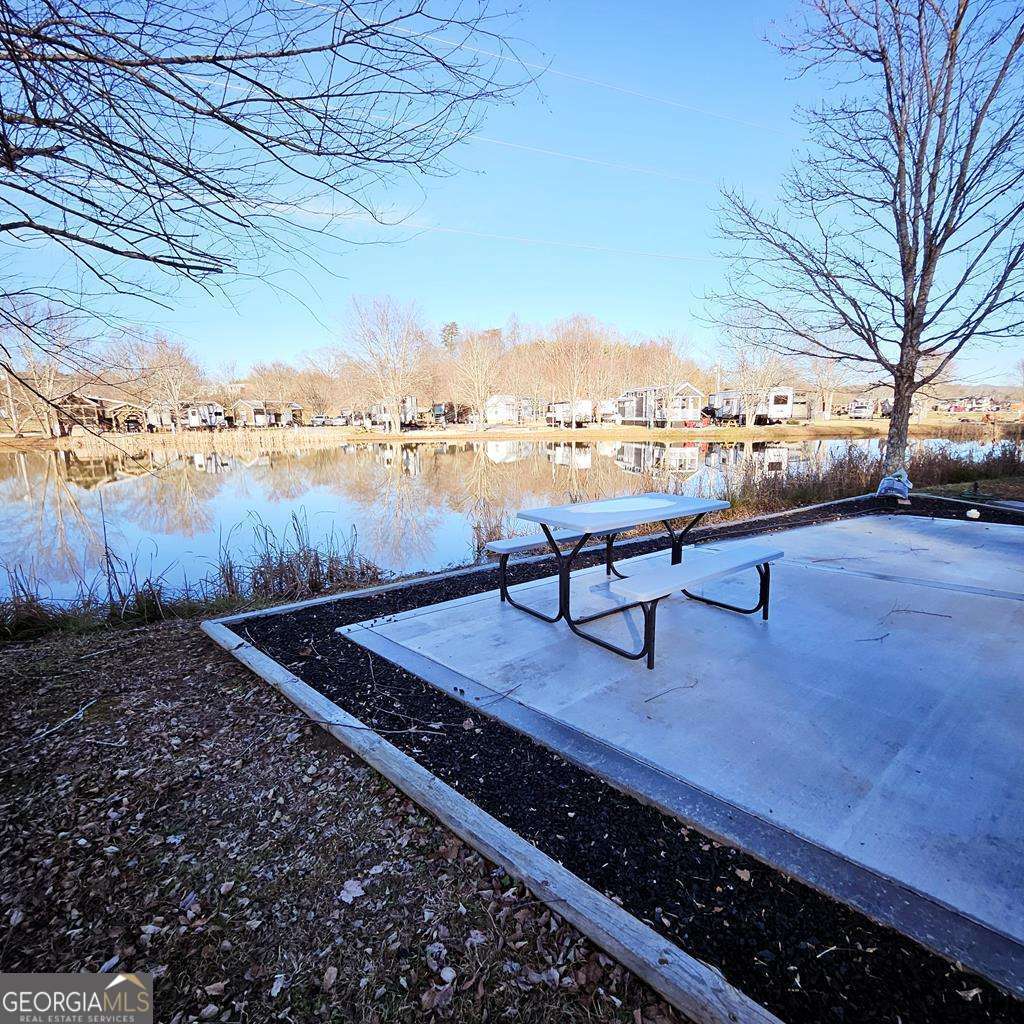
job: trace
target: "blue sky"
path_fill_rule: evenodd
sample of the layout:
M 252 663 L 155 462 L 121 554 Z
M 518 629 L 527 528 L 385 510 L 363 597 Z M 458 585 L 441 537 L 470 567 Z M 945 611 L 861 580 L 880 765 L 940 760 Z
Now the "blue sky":
M 235 305 L 194 292 L 180 293 L 177 310 L 148 318 L 189 340 L 208 366 L 234 361 L 242 371 L 255 360 L 285 357 L 338 341 L 351 295 L 386 293 L 418 303 L 429 322 L 494 327 L 514 314 L 529 324 L 582 311 L 630 332 L 679 332 L 690 338 L 697 356 L 711 352 L 714 334 L 699 322 L 703 293 L 720 281 L 714 227 L 718 188 L 735 184 L 769 201 L 802 138 L 792 115 L 796 103 L 814 99 L 815 82 L 790 80 L 785 62 L 764 40 L 773 16 L 784 19 L 793 6 L 735 0 L 722 4 L 651 2 L 631 3 L 526 0 L 513 25 L 522 58 L 554 68 L 511 104 L 489 108 L 477 135 L 452 154 L 457 173 L 424 181 L 425 194 L 403 186 L 377 199 L 398 209 L 417 208 L 411 222 L 428 230 L 353 228 L 354 239 L 406 239 L 395 244 L 332 247 L 320 254 L 331 273 L 300 263 L 300 275 L 288 275 L 296 300 L 260 283 L 245 283 L 234 290 Z M 977 381 L 1010 380 L 1011 351 L 981 350 L 957 362 L 964 376 Z M 620 88 L 608 89 L 570 76 L 594 79 Z

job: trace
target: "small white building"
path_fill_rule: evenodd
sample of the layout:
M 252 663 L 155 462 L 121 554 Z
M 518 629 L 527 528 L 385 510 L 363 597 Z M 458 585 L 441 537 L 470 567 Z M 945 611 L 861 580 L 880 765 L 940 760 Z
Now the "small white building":
M 301 421 L 301 405 L 293 402 L 269 401 L 251 398 L 243 398 L 235 401 L 231 407 L 231 425 L 235 426 L 252 427 L 291 426 Z
M 699 426 L 705 394 L 690 382 L 685 382 L 675 390 L 670 401 L 666 402 L 666 388 L 653 386 L 629 389 L 617 401 L 618 413 L 624 425 L 672 426 Z
M 213 401 L 193 402 L 185 406 L 183 420 L 185 425 L 192 429 L 216 429 L 226 425 L 225 409 L 221 404 Z
M 486 424 L 517 424 L 525 422 L 533 418 L 534 414 L 534 408 L 532 400 L 525 397 L 508 394 L 497 394 L 489 397 L 485 402 L 484 419 Z
M 416 396 L 406 395 L 399 402 L 398 414 L 400 421 L 399 426 L 415 423 L 418 417 L 418 404 Z M 371 406 L 369 412 L 371 423 L 390 426 L 391 412 L 388 403 L 379 402 Z
M 556 426 L 581 426 L 593 422 L 594 418 L 594 409 L 592 401 L 585 399 L 580 399 L 574 403 L 566 402 L 556 402 L 549 405 L 546 414 L 546 420 L 549 425 Z

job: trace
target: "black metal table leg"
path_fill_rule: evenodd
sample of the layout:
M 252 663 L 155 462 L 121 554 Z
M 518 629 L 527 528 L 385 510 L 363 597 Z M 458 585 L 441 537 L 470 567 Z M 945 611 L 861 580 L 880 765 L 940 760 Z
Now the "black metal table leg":
M 629 578 L 615 567 L 613 557 L 613 545 L 618 533 L 608 534 L 605 541 L 606 545 L 605 557 L 606 567 L 606 576 L 614 575 L 621 579 Z
M 756 566 L 759 576 L 759 598 L 757 604 L 749 609 L 693 594 L 684 589 L 682 592 L 687 598 L 713 606 L 744 614 L 753 614 L 761 610 L 763 621 L 768 619 L 770 593 L 770 563 L 766 563 Z
M 507 585 L 507 564 L 509 555 L 500 555 L 499 560 L 499 588 L 500 600 L 509 604 L 516 609 L 548 623 L 555 623 L 568 615 L 568 607 L 569 581 L 568 577 L 571 561 L 586 542 L 590 535 L 584 535 L 567 557 L 559 548 L 547 526 L 541 523 L 541 528 L 555 557 L 558 571 L 558 596 L 559 600 L 557 613 L 552 616 L 522 604 L 512 598 Z
M 677 534 L 674 530 L 670 520 L 664 520 L 663 523 L 670 537 L 672 547 L 671 562 L 672 565 L 680 564 L 682 560 L 682 549 L 686 536 L 703 517 L 707 513 L 699 513 L 688 522 L 681 532 Z

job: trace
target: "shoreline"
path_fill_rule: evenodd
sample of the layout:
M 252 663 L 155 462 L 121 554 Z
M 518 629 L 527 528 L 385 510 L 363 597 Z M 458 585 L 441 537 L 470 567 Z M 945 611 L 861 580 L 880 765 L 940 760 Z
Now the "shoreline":
M 353 444 L 452 445 L 475 442 L 579 443 L 583 444 L 614 443 L 633 441 L 663 443 L 698 441 L 726 443 L 749 442 L 783 442 L 835 439 L 861 440 L 886 437 L 889 421 L 836 419 L 822 423 L 752 427 L 655 428 L 627 426 L 594 426 L 575 429 L 540 426 L 511 427 L 499 426 L 489 429 L 452 428 L 443 430 L 414 430 L 395 434 L 343 427 L 245 428 L 216 432 L 188 430 L 177 433 L 81 435 L 59 438 L 31 436 L 0 435 L 0 451 L 65 451 L 88 454 L 118 452 L 132 456 L 163 449 L 187 452 L 229 451 L 238 448 L 272 451 L 297 451 Z M 1021 439 L 1022 426 L 1012 422 L 989 423 L 930 420 L 910 424 L 909 437 L 920 439 L 963 433 L 966 439 Z

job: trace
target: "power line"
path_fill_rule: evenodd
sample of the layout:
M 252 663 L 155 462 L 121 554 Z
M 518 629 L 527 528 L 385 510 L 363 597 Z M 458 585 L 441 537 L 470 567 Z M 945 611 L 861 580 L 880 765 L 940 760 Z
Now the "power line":
M 717 187 L 716 183 L 704 178 L 678 174 L 640 165 L 608 161 L 598 158 L 575 154 L 498 139 L 477 134 L 469 134 L 467 139 L 543 155 L 556 157 L 573 161 L 641 174 L 649 175 L 686 183 L 712 187 Z
M 730 115 L 668 97 L 630 88 L 590 77 L 560 70 L 549 64 L 541 64 L 524 60 L 506 53 L 491 51 L 462 42 L 453 41 L 436 34 L 418 32 L 393 25 L 386 29 L 409 38 L 413 37 L 440 43 L 455 49 L 460 49 L 504 62 L 512 63 L 524 68 L 583 84 L 604 89 L 635 98 L 653 102 L 746 127 L 784 135 L 789 133 L 786 129 Z M 333 8 L 308 0 L 293 0 L 299 5 L 335 13 Z
M 524 244 L 576 249 L 580 250 L 632 257 L 639 257 L 678 262 L 702 262 L 720 259 L 715 256 L 700 256 L 622 249 L 583 242 L 545 239 L 516 235 L 510 235 L 435 225 L 415 225 L 408 228 L 415 232 L 431 232 L 464 235 L 474 237 L 514 242 Z M 397 224 L 390 226 L 401 227 L 404 225 Z
M 364 213 L 340 212 L 308 204 L 278 204 L 280 212 L 318 218 L 331 222 L 355 222 L 383 228 L 404 229 L 414 234 L 427 233 L 437 233 L 463 235 L 471 237 L 561 248 L 567 248 L 632 257 L 639 257 L 678 262 L 694 262 L 717 261 L 723 257 L 712 255 L 692 255 L 617 248 L 582 241 L 539 238 L 528 236 L 498 233 L 441 225 L 398 221 L 390 222 L 381 221 Z

